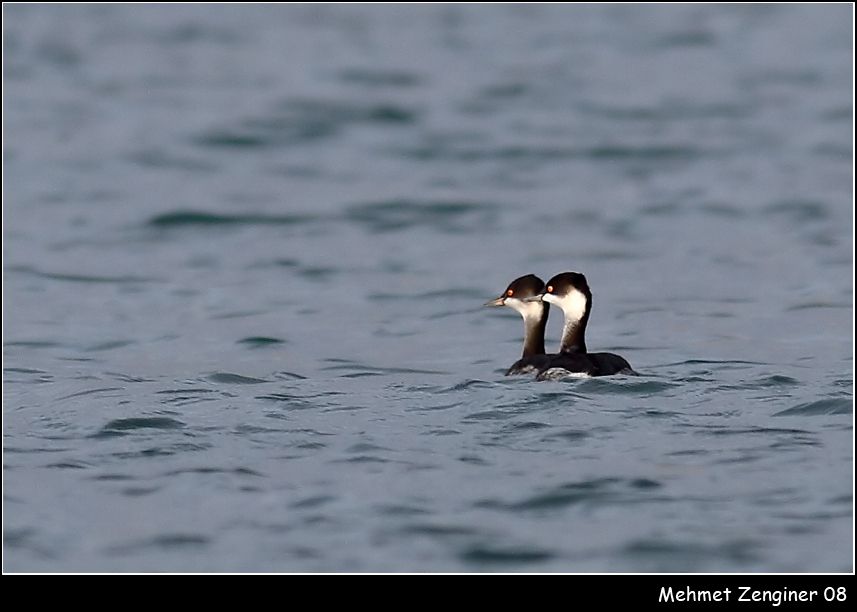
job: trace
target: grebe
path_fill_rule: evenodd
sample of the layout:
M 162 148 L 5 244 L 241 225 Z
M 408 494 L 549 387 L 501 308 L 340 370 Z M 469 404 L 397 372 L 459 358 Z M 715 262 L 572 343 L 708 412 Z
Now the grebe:
M 535 374 L 548 365 L 548 358 L 545 354 L 544 341 L 544 334 L 549 312 L 549 304 L 545 301 L 540 300 L 539 296 L 544 292 L 544 282 L 538 277 L 531 274 L 513 280 L 499 298 L 487 302 L 483 305 L 496 307 L 505 306 L 512 308 L 521 314 L 524 320 L 525 331 L 522 357 L 507 370 L 506 375 Z
M 592 295 L 584 275 L 576 272 L 567 272 L 556 275 L 549 280 L 542 292 L 530 298 L 526 298 L 528 302 L 542 301 L 558 306 L 564 312 L 564 325 L 559 354 L 549 355 L 545 365 L 539 369 L 537 380 L 548 380 L 569 377 L 589 377 L 611 375 L 619 373 L 637 375 L 626 360 L 618 355 L 610 353 L 588 353 L 585 341 L 585 333 L 592 306 Z

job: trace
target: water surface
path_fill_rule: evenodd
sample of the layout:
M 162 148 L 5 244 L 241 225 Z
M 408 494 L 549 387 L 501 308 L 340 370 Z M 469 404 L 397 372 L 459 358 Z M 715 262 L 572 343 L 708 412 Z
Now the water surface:
M 274 571 L 850 572 L 853 555 L 853 56 L 850 6 L 842 5 L 361 5 L 20 5 L 4 6 L 4 570 L 9 571 Z M 595 293 L 588 345 L 625 356 L 642 377 L 540 383 L 501 375 L 520 356 L 521 322 L 514 312 L 480 308 L 518 275 L 584 271 Z M 561 325 L 554 311 L 547 346 L 556 349 Z

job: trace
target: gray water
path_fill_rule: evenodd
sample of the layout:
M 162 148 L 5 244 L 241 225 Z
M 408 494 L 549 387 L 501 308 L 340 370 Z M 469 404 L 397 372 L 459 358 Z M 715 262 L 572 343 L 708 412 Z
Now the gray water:
M 3 423 L 5 571 L 288 571 L 773 572 L 851 571 L 853 550 L 853 288 L 852 7 L 848 5 L 356 5 L 4 5 Z M 589 349 L 622 353 L 642 376 L 540 383 L 502 376 L 520 354 L 522 322 L 512 310 L 480 308 L 517 276 L 533 272 L 545 279 L 566 269 L 585 272 L 595 295 Z M 561 325 L 555 310 L 548 328 L 548 350 L 556 351 Z

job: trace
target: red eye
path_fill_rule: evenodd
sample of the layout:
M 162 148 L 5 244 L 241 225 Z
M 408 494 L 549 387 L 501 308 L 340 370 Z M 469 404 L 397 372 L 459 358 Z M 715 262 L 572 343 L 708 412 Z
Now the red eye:
M 548 293 L 552 293 L 554 288 L 552 287 L 554 286 L 547 286 L 546 290 L 547 290 Z
M 509 297 L 513 296 L 514 292 L 514 290 L 510 289 L 508 289 L 506 293 L 507 296 Z

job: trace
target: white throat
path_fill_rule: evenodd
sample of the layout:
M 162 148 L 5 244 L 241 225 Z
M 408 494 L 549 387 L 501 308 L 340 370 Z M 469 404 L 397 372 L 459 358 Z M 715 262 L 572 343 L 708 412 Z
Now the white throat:
M 525 321 L 536 320 L 540 319 L 542 315 L 543 306 L 537 302 L 525 302 L 516 298 L 506 298 L 504 305 L 514 309 L 523 317 Z
M 543 300 L 557 306 L 563 311 L 566 325 L 572 324 L 576 324 L 584 317 L 586 310 L 587 299 L 584 294 L 576 290 L 572 290 L 570 293 L 562 297 L 557 296 L 553 294 L 544 294 Z

